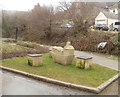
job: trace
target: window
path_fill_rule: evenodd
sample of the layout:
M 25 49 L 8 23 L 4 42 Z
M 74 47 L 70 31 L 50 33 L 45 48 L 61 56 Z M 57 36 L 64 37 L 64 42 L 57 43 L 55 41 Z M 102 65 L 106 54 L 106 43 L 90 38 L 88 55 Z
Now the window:
M 120 25 L 120 22 L 115 22 L 115 25 Z
M 115 10 L 113 10 L 113 13 L 115 13 Z

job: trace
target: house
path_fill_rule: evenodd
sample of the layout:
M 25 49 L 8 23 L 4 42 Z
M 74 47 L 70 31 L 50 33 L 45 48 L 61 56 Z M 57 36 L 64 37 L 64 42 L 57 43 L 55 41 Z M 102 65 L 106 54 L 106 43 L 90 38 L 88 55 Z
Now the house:
M 109 26 L 113 23 L 118 21 L 118 15 L 115 14 L 110 12 L 104 11 L 102 12 L 100 12 L 95 19 L 95 24 L 105 24 Z
M 111 13 L 118 14 L 118 9 L 119 11 L 118 7 L 118 3 L 115 3 L 113 6 L 109 7 L 109 10 Z
M 114 6 L 109 7 L 109 11 L 101 11 L 97 16 L 95 19 L 95 24 L 104 24 L 108 25 L 108 27 L 113 23 L 117 22 L 119 20 L 118 17 L 118 13 L 120 9 L 118 8 L 118 4 L 117 3 L 113 5 Z

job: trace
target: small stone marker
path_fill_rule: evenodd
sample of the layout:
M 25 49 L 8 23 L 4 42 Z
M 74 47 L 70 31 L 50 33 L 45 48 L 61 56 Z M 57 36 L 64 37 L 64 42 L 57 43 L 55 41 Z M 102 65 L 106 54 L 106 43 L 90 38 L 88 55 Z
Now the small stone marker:
M 83 69 L 85 69 L 83 68 L 87 69 L 91 67 L 91 61 L 92 57 L 86 56 L 80 56 L 76 57 L 77 59 L 76 63 L 76 67 Z
M 42 61 L 42 54 L 28 54 L 28 65 L 35 66 L 41 66 L 43 62 Z

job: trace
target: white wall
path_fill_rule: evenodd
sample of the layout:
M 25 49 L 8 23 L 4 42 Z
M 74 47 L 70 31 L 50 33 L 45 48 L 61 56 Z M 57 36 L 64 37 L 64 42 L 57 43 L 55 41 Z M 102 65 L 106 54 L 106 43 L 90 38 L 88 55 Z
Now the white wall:
M 110 9 L 109 11 L 112 13 L 118 14 L 118 9 L 117 8 L 115 9 Z M 115 10 L 115 12 L 112 11 Z
M 119 20 L 115 19 L 113 19 L 107 18 L 101 11 L 95 19 L 95 24 L 98 24 L 98 21 L 101 20 L 105 20 L 105 24 L 109 25 L 108 26 L 108 27 L 113 23 L 117 22 Z
M 119 20 L 115 19 L 108 19 L 108 27 L 113 23 L 117 22 Z
M 105 16 L 101 11 L 95 19 L 95 24 L 98 24 L 99 19 L 100 20 L 104 20 L 106 23 L 104 24 L 107 24 L 107 20 L 106 16 Z

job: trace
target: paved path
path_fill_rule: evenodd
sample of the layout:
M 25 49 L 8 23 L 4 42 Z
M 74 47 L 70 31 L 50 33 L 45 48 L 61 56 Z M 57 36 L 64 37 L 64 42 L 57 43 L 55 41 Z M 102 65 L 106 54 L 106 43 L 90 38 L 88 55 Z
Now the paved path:
M 1 71 L 3 72 L 2 77 L 2 79 L 1 76 L 0 75 L 0 79 L 4 80 L 3 81 L 2 84 L 2 94 L 5 95 L 98 95 L 93 93 L 92 93 L 80 90 L 72 89 L 73 88 L 68 88 L 61 86 L 48 83 L 40 81 L 35 80 L 18 74 L 13 73 L 6 71 Z M 118 93 L 118 82 L 116 81 L 112 83 L 112 84 L 99 94 L 100 95 L 117 95 Z
M 103 55 L 97 55 L 93 53 L 91 53 L 80 51 L 75 51 L 75 56 L 92 56 L 93 58 L 93 63 L 95 63 L 108 67 L 113 69 L 118 70 L 118 65 L 119 65 L 117 60 L 112 60 L 105 57 L 107 56 Z M 119 68 L 119 70 L 120 70 L 120 69 Z

